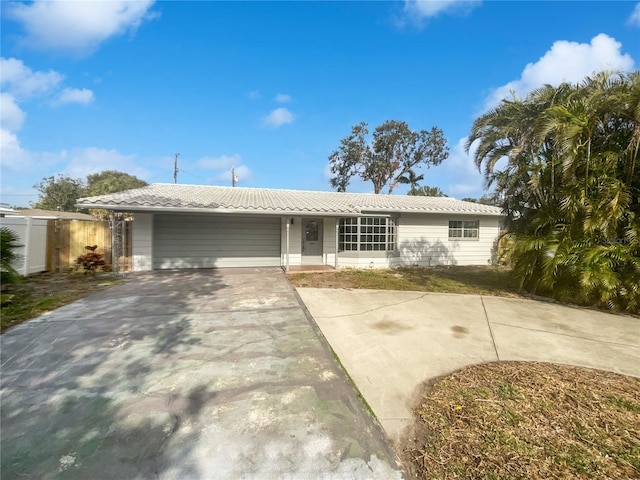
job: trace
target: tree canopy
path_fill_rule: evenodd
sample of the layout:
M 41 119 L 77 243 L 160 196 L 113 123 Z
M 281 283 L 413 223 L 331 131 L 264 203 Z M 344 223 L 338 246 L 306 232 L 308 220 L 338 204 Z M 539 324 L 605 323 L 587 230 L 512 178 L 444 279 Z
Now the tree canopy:
M 38 201 L 34 205 L 35 208 L 58 211 L 75 212 L 79 211 L 75 206 L 76 200 L 83 196 L 84 185 L 81 179 L 74 179 L 66 175 L 58 174 L 59 175 L 46 177 L 38 184 L 33 186 L 39 193 Z
M 365 122 L 353 126 L 351 134 L 340 141 L 340 147 L 329 156 L 330 170 L 333 175 L 330 180 L 331 186 L 341 193 L 345 191 L 353 177 L 359 177 L 363 180 L 372 182 L 376 194 L 381 193 L 384 188 L 388 186 L 388 193 L 392 193 L 399 183 L 409 183 L 415 187 L 417 182 L 414 168 L 434 166 L 439 164 L 448 157 L 448 147 L 442 131 L 435 127 L 428 131 L 412 131 L 405 122 L 389 120 L 375 128 L 371 139 L 368 139 L 369 131 Z M 410 174 L 414 175 L 415 182 L 411 183 Z
M 506 225 L 513 243 L 512 264 L 524 287 L 534 292 L 541 291 L 560 299 L 607 306 L 633 312 L 640 310 L 640 113 L 640 71 L 627 74 L 602 72 L 587 78 L 579 84 L 546 85 L 522 99 L 503 100 L 500 105 L 474 121 L 467 148 L 476 143 L 475 162 L 483 171 L 488 185 L 495 187 L 506 216 Z
M 148 183 L 130 174 L 113 170 L 106 170 L 99 173 L 88 175 L 86 179 L 86 187 L 84 193 L 85 196 L 95 196 L 108 194 L 141 187 L 146 186 Z
M 486 205 L 495 206 L 502 206 L 502 201 L 497 193 L 493 193 L 483 194 L 480 198 L 468 197 L 463 198 L 460 200 L 464 201 Z
M 33 207 L 50 210 L 73 212 L 81 211 L 75 205 L 78 199 L 87 196 L 93 196 L 107 194 L 140 187 L 147 186 L 146 182 L 132 175 L 114 170 L 107 170 L 102 172 L 88 175 L 85 182 L 81 179 L 74 179 L 66 175 L 59 174 L 55 176 L 46 177 L 38 184 L 33 187 L 39 191 L 39 198 Z M 105 217 L 105 211 L 94 210 L 90 211 L 94 216 Z
M 423 186 L 408 190 L 408 195 L 417 196 L 422 196 L 443 197 L 449 197 L 438 187 Z

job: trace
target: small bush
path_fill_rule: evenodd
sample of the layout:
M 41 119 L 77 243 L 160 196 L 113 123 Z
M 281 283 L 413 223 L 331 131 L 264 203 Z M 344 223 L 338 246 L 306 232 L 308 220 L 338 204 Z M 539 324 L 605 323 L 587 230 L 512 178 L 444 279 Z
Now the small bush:
M 82 255 L 77 258 L 76 263 L 82 267 L 86 273 L 95 274 L 96 270 L 105 266 L 104 255 L 99 253 L 96 253 L 97 245 L 92 246 L 85 246 L 85 249 L 89 251 L 86 254 Z
M 21 257 L 15 251 L 22 246 L 17 243 L 19 239 L 18 235 L 13 231 L 6 227 L 1 227 L 0 232 L 0 283 L 4 285 L 18 282 L 19 275 L 11 264 Z

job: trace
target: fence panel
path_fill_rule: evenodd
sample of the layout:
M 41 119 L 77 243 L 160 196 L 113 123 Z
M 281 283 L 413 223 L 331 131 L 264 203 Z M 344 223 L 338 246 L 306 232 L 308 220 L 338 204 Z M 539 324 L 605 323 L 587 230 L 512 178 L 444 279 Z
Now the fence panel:
M 66 271 L 76 267 L 76 259 L 81 255 L 87 253 L 86 246 L 98 245 L 96 252 L 104 254 L 105 263 L 111 263 L 111 233 L 109 222 L 103 221 L 59 220 L 50 220 L 49 229 L 49 239 L 47 259 L 47 265 L 51 271 Z
M 109 222 L 60 219 L 54 220 L 17 216 L 0 218 L 0 225 L 11 229 L 19 238 L 18 243 L 22 246 L 16 251 L 21 256 L 19 261 L 15 262 L 14 268 L 22 275 L 27 275 L 44 271 L 63 272 L 76 268 L 76 261 L 79 256 L 87 253 L 86 246 L 98 245 L 96 252 L 104 255 L 105 264 L 112 264 L 112 234 Z M 123 252 L 118 259 L 119 271 L 127 271 L 131 269 L 131 222 L 125 222 Z
M 0 220 L 0 226 L 10 228 L 19 238 L 18 243 L 20 246 L 15 252 L 21 257 L 12 265 L 18 273 L 24 276 L 45 271 L 47 268 L 46 262 L 47 244 L 47 220 L 28 217 L 2 217 Z

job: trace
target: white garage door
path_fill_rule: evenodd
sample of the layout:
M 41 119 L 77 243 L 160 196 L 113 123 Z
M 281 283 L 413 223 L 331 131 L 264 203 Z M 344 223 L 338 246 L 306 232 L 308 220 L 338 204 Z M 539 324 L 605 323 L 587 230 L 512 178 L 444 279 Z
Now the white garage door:
M 156 214 L 154 220 L 153 269 L 183 268 L 202 268 L 256 266 L 280 266 L 280 219 L 272 217 L 256 217 L 213 215 L 187 215 Z

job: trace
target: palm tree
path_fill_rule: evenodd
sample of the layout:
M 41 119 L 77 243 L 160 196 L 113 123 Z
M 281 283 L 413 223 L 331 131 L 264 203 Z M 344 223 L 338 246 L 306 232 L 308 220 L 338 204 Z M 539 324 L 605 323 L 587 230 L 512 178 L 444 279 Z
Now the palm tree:
M 403 176 L 398 177 L 397 182 L 404 184 L 409 184 L 410 186 L 409 195 L 413 195 L 419 187 L 418 182 L 424 180 L 424 174 L 416 175 L 413 170 L 409 169 Z
M 603 304 L 632 311 L 640 309 L 640 180 L 637 165 L 640 144 L 640 73 L 626 74 L 601 72 L 576 85 L 546 86 L 531 93 L 523 100 L 515 98 L 506 101 L 474 122 L 467 146 L 477 145 L 474 159 L 479 169 L 484 168 L 485 179 L 502 197 L 510 235 L 514 239 L 513 267 L 525 289 L 546 291 L 561 299 Z
M 3 290 L 7 285 L 16 281 L 19 276 L 13 265 L 14 262 L 20 259 L 20 255 L 15 251 L 22 246 L 18 243 L 19 239 L 18 235 L 13 231 L 6 227 L 0 227 L 0 282 Z

